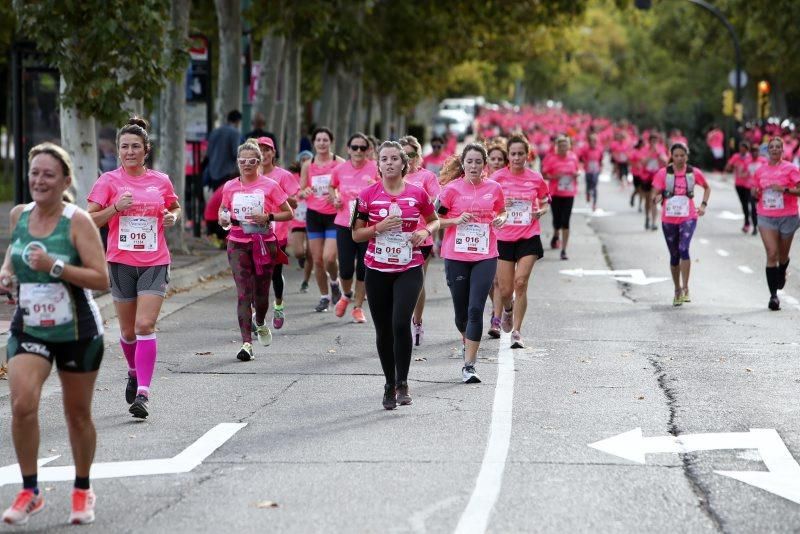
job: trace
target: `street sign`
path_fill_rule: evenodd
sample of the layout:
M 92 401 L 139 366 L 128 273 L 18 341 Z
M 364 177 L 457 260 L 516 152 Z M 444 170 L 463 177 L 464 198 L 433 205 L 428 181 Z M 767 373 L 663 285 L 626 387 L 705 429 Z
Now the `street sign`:
M 715 471 L 715 473 L 735 479 L 800 504 L 800 467 L 775 429 L 751 429 L 747 432 L 692 434 L 683 434 L 676 436 L 643 437 L 641 427 L 591 444 L 592 448 L 641 464 L 646 464 L 646 454 L 663 453 L 673 453 L 682 454 L 700 451 L 716 450 L 757 449 L 768 471 Z
M 736 85 L 736 69 L 729 71 L 728 79 L 730 86 L 735 89 Z M 740 87 L 744 87 L 747 85 L 748 79 L 747 75 L 745 71 L 740 71 Z
M 668 280 L 668 278 L 658 277 L 647 277 L 642 269 L 615 270 L 585 270 L 579 267 L 578 269 L 560 270 L 560 274 L 581 278 L 588 276 L 609 276 L 620 282 L 638 285 L 649 285 L 655 283 L 663 282 Z
M 236 434 L 247 423 L 222 423 L 211 429 L 180 453 L 171 458 L 144 460 L 94 463 L 91 468 L 91 479 L 116 478 L 146 475 L 175 474 L 189 472 L 198 466 L 211 454 Z M 74 480 L 75 474 L 74 466 L 41 467 L 55 460 L 60 456 L 38 459 L 39 470 L 38 481 L 61 481 Z M 22 481 L 18 463 L 0 468 L 0 487 L 10 484 L 18 484 Z

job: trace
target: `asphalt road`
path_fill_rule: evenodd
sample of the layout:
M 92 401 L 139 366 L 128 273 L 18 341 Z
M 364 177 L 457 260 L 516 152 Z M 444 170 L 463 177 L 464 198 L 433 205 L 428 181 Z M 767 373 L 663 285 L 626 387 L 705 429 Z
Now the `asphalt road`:
M 800 313 L 800 276 L 792 268 L 781 312 L 768 312 L 761 239 L 740 233 L 741 221 L 725 217 L 739 212 L 732 185 L 715 182 L 708 215 L 700 221 L 692 248 L 692 303 L 673 309 L 671 282 L 636 285 L 602 275 L 569 276 L 559 270 L 643 270 L 646 277 L 669 277 L 668 256 L 661 232 L 644 232 L 642 219 L 615 183 L 602 182 L 599 202 L 607 216 L 574 215 L 569 262 L 549 251 L 535 269 L 529 292 L 530 304 L 523 332 L 528 348 L 510 351 L 507 339 L 482 343 L 478 366 L 483 384 L 461 384 L 457 336 L 441 261 L 435 260 L 429 272 L 424 344 L 414 351 L 410 380 L 414 404 L 388 413 L 381 408 L 382 381 L 372 327 L 312 311 L 319 295 L 298 293 L 300 274 L 293 266 L 287 274 L 287 323 L 268 348 L 256 347 L 256 361 L 243 363 L 235 359 L 239 344 L 231 279 L 223 277 L 169 298 L 159 328 L 159 361 L 152 390 L 151 416 L 145 423 L 131 419 L 124 402 L 125 366 L 112 324 L 94 403 L 99 439 L 97 463 L 172 458 L 220 423 L 247 423 L 190 472 L 96 479 L 92 482 L 98 496 L 96 532 L 403 532 L 797 532 L 800 527 L 800 504 L 716 471 L 766 472 L 765 459 L 781 446 L 729 445 L 719 450 L 724 437 L 708 438 L 704 450 L 688 452 L 692 438 L 685 437 L 683 449 L 663 445 L 669 436 L 774 429 L 793 457 L 800 458 L 800 426 L 797 324 Z M 47 466 L 71 465 L 57 379 L 52 377 L 41 400 L 42 457 L 62 455 Z M 24 530 L 66 533 L 70 482 L 41 482 L 49 506 Z M 650 448 L 643 465 L 588 446 L 639 427 L 644 438 L 665 437 Z M 14 463 L 7 387 L 0 390 L 0 466 Z M 792 479 L 792 463 L 785 459 L 771 472 L 792 491 L 800 479 Z M 0 503 L 11 503 L 17 484 L 0 486 Z M 635 439 L 620 440 L 635 449 Z M 544 237 L 551 237 L 547 218 Z

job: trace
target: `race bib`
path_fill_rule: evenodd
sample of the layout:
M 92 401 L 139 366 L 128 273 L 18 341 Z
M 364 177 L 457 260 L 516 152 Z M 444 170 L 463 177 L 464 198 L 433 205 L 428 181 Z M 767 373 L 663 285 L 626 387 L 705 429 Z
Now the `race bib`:
M 530 200 L 510 199 L 507 205 L 506 209 L 508 217 L 506 224 L 513 226 L 527 226 L 531 224 L 532 216 L 532 203 Z
M 779 210 L 784 208 L 784 197 L 782 191 L 776 191 L 769 189 L 764 189 L 762 196 L 763 207 L 766 209 Z
M 269 233 L 270 229 L 270 224 L 261 225 L 249 222 L 245 222 L 247 217 L 257 214 L 264 214 L 264 195 L 260 193 L 240 193 L 234 193 L 232 201 L 233 215 L 236 220 L 240 221 L 241 230 L 246 234 L 262 234 Z
M 646 170 L 653 172 L 657 171 L 659 169 L 659 165 L 658 160 L 654 159 L 649 159 L 647 162 L 646 166 Z
M 562 176 L 558 178 L 557 190 L 563 192 L 573 192 L 574 182 L 573 177 L 569 176 Z
M 748 171 L 750 175 L 756 174 L 755 173 L 758 168 L 759 168 L 759 164 L 755 163 L 752 163 L 748 165 Z
M 119 222 L 118 245 L 119 250 L 134 251 L 153 251 L 157 250 L 157 229 L 158 221 L 157 217 L 147 216 L 119 216 Z
M 456 226 L 455 244 L 454 249 L 457 252 L 475 254 L 488 254 L 489 248 L 489 224 L 483 223 L 463 223 Z
M 294 220 L 301 222 L 306 222 L 307 205 L 305 201 L 299 201 L 296 208 L 294 210 Z
M 589 161 L 587 165 L 587 172 L 592 173 L 592 174 L 597 173 L 600 171 L 600 167 L 599 162 L 595 161 Z
M 23 322 L 26 326 L 35 327 L 52 327 L 70 323 L 73 319 L 73 309 L 70 294 L 66 286 L 62 283 L 21 283 L 20 288 L 20 295 L 19 304 L 23 312 Z
M 328 194 L 331 181 L 331 174 L 325 175 L 316 175 L 311 178 L 312 186 L 315 196 L 320 197 L 324 197 Z
M 686 196 L 674 196 L 666 200 L 665 207 L 665 214 L 669 217 L 689 217 L 689 203 L 690 199 Z
M 411 262 L 413 251 L 410 239 L 411 233 L 399 232 L 387 232 L 387 233 L 376 235 L 375 240 L 374 256 L 377 261 L 385 264 L 402 265 L 406 265 Z

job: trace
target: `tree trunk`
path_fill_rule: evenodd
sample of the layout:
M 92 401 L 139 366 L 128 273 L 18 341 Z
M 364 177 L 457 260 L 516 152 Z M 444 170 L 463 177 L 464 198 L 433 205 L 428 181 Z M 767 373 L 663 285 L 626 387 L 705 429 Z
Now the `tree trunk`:
M 252 114 L 259 112 L 263 114 L 269 131 L 276 132 L 273 124 L 275 120 L 275 104 L 280 89 L 279 84 L 281 61 L 284 56 L 284 51 L 286 39 L 282 36 L 276 34 L 277 29 L 271 29 L 262 41 L 260 57 L 260 69 L 258 89 L 253 102 Z
M 382 95 L 380 99 L 380 130 L 381 134 L 380 136 L 382 141 L 390 139 L 392 131 L 391 129 L 393 118 L 393 96 L 389 94 L 385 95 Z
M 352 121 L 350 131 L 354 133 L 357 132 L 368 133 L 366 131 L 364 101 L 364 93 L 363 68 L 359 66 L 357 70 L 357 79 L 355 83 L 355 93 L 353 106 Z
M 74 173 L 72 191 L 75 196 L 76 204 L 85 208 L 87 204 L 87 197 L 98 177 L 98 155 L 96 139 L 96 129 L 94 117 L 81 116 L 75 108 L 66 108 L 61 104 L 60 109 L 61 143 L 63 148 L 68 152 L 72 160 Z M 62 93 L 66 85 L 62 76 L 60 86 Z
M 316 126 L 323 126 L 330 127 L 336 115 L 336 102 L 337 90 L 336 75 L 335 71 L 330 64 L 326 62 L 323 72 L 322 85 L 322 91 L 319 116 L 315 120 Z
M 397 127 L 395 133 L 395 137 L 398 138 L 406 135 L 407 131 L 407 114 L 399 114 L 397 117 Z
M 340 147 L 344 147 L 349 136 L 353 132 L 350 129 L 350 120 L 355 93 L 355 72 L 351 71 L 346 71 L 343 66 L 338 66 L 336 78 L 337 86 L 337 113 L 333 121 L 336 146 Z
M 301 67 L 302 45 L 291 39 L 288 44 L 287 63 L 287 94 L 286 99 L 287 107 L 286 130 L 286 141 L 285 146 L 282 150 L 284 166 L 292 162 L 296 154 L 299 150 L 301 134 L 302 114 L 300 89 L 301 81 Z
M 366 121 L 367 123 L 367 135 L 375 135 L 375 128 L 378 121 L 378 115 L 376 112 L 378 98 L 372 89 L 368 93 L 366 105 L 367 115 Z
M 179 80 L 169 80 L 161 93 L 160 104 L 160 120 L 158 168 L 170 177 L 185 213 L 185 205 L 192 200 L 185 197 L 185 123 L 186 101 L 185 89 L 186 81 L 186 69 L 182 69 Z M 182 39 L 188 38 L 189 15 L 191 0 L 172 0 L 170 29 Z M 166 236 L 170 250 L 188 253 L 183 231 L 184 225 L 180 222 L 167 230 Z M 168 40 L 167 45 L 169 50 L 172 44 Z
M 280 62 L 276 82 L 277 89 L 273 106 L 273 130 L 281 148 L 285 145 L 285 136 L 287 112 L 288 71 L 288 49 L 285 45 L 282 49 L 283 53 Z
M 217 15 L 219 47 L 217 93 L 216 104 L 216 123 L 221 125 L 225 122 L 227 114 L 234 109 L 241 111 L 242 79 L 241 62 L 241 54 L 242 22 L 240 0 L 214 0 Z

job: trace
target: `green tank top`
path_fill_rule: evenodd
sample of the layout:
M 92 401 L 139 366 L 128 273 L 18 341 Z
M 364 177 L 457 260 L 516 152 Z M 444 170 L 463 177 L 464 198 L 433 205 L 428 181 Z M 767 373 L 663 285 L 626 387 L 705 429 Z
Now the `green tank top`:
M 18 305 L 11 326 L 12 333 L 22 332 L 47 342 L 65 342 L 94 337 L 102 333 L 102 323 L 98 309 L 90 291 L 53 277 L 47 273 L 35 271 L 28 266 L 28 254 L 39 247 L 54 259 L 61 259 L 65 264 L 81 266 L 80 255 L 70 240 L 71 219 L 78 208 L 71 204 L 65 205 L 61 216 L 54 230 L 47 237 L 34 237 L 29 234 L 29 220 L 36 203 L 31 203 L 26 206 L 12 234 L 11 247 L 12 266 L 18 282 Z

